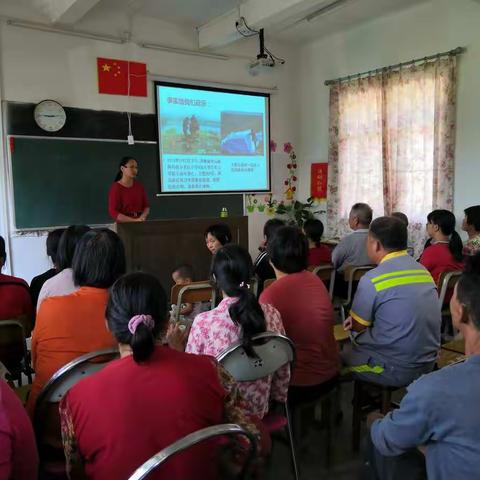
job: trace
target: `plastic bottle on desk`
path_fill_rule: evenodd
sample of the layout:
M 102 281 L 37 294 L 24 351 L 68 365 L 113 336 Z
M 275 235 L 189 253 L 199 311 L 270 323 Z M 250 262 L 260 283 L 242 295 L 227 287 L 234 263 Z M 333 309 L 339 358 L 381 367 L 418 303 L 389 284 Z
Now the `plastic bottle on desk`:
M 223 218 L 227 218 L 228 216 L 228 211 L 226 207 L 223 207 L 220 213 L 220 217 Z

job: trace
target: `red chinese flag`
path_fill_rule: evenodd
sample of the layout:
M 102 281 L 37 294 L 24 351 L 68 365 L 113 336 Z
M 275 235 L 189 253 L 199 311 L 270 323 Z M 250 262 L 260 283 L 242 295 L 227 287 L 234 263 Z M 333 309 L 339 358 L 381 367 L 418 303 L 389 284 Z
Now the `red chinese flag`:
M 98 81 L 99 89 L 99 93 L 147 97 L 147 73 L 146 64 L 137 62 L 130 62 L 123 60 L 101 58 L 97 58 Z
M 321 199 L 327 199 L 328 165 L 327 163 L 315 163 L 311 165 L 311 197 Z

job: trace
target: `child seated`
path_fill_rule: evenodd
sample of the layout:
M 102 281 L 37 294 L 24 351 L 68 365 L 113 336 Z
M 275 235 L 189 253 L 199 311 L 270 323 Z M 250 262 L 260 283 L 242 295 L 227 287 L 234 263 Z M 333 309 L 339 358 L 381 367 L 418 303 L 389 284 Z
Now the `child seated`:
M 172 273 L 172 279 L 176 285 L 187 285 L 193 282 L 194 274 L 193 269 L 190 265 L 184 264 L 177 267 Z M 202 310 L 202 302 L 197 302 L 195 303 L 182 303 L 181 308 L 179 314 L 179 319 L 184 323 L 188 323 L 189 327 L 194 319 Z M 177 305 L 172 305 L 172 311 L 176 306 Z
M 309 245 L 308 264 L 310 266 L 318 266 L 318 265 L 331 263 L 331 250 L 325 245 L 320 244 L 324 229 L 323 223 L 317 219 L 310 219 L 305 222 L 303 228 L 305 234 L 308 240 Z

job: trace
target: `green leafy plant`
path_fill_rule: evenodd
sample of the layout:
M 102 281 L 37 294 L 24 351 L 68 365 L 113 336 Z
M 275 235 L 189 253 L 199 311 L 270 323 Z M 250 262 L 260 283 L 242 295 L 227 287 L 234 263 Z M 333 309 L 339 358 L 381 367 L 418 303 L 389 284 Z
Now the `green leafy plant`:
M 318 213 L 325 213 L 321 210 L 313 210 L 315 207 L 315 200 L 311 197 L 304 203 L 296 200 L 291 203 L 285 203 L 283 202 L 278 205 L 275 213 L 278 215 L 285 216 L 288 223 L 292 225 L 296 225 L 301 228 L 306 221 L 313 218 Z

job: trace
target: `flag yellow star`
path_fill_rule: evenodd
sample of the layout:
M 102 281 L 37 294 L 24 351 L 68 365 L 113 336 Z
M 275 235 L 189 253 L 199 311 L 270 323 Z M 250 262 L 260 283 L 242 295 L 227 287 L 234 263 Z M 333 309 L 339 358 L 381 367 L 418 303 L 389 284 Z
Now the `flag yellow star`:
M 102 68 L 104 72 L 110 72 L 111 68 L 111 65 L 107 64 L 103 64 L 105 65 L 102 65 Z

